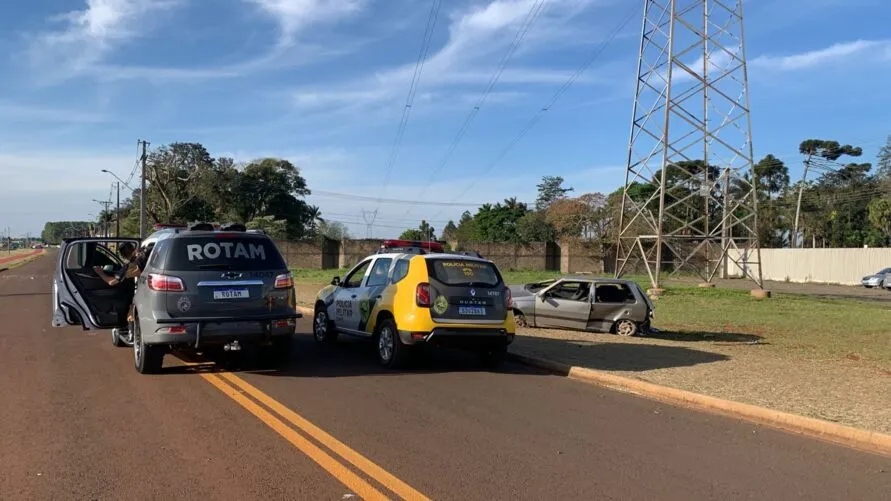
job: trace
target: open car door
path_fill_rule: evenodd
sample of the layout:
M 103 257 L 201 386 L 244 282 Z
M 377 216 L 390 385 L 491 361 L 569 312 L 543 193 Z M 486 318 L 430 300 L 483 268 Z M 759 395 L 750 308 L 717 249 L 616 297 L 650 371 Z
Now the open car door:
M 75 238 L 62 240 L 53 280 L 53 303 L 54 311 L 52 324 L 55 328 L 71 325 L 82 325 L 85 330 L 109 329 L 126 324 L 126 316 L 133 297 L 135 285 L 132 280 L 125 281 L 115 286 L 110 286 L 95 273 L 94 266 L 102 267 L 108 275 L 116 273 L 125 263 L 116 250 L 119 245 L 126 242 L 139 246 L 139 239 L 115 238 Z

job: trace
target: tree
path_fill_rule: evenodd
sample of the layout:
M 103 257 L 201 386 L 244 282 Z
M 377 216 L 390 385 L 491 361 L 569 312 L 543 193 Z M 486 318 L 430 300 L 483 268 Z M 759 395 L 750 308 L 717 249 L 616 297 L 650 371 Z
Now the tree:
M 782 161 L 770 154 L 768 154 L 756 164 L 754 166 L 754 172 L 758 183 L 759 189 L 766 193 L 766 199 L 772 199 L 781 192 L 788 188 L 790 180 L 788 169 Z
M 249 221 L 244 225 L 249 229 L 258 229 L 263 231 L 269 236 L 274 239 L 283 239 L 287 238 L 287 221 L 283 220 L 278 220 L 273 216 L 260 216 Z
M 350 238 L 350 234 L 346 226 L 340 222 L 324 220 L 320 222 L 316 231 L 316 235 L 319 237 L 340 241 Z
M 891 236 L 891 199 L 884 197 L 872 199 L 868 205 L 868 217 L 871 224 L 877 229 L 882 231 L 884 235 L 886 243 Z
M 204 147 L 197 143 L 174 143 L 157 149 L 148 155 L 146 163 L 146 178 L 150 186 L 146 203 L 157 222 L 186 222 L 194 218 L 194 212 L 206 208 L 205 204 L 197 203 L 193 200 L 196 195 L 194 188 L 199 178 L 208 171 L 213 164 L 213 159 Z
M 435 230 L 426 220 L 422 220 L 418 228 L 414 229 L 407 229 L 398 237 L 403 240 L 411 240 L 422 241 L 435 240 Z
M 63 238 L 67 238 L 83 236 L 87 236 L 91 225 L 89 221 L 56 221 L 54 222 L 46 222 L 40 238 L 46 243 L 51 244 L 59 244 Z
M 876 175 L 885 180 L 891 178 L 891 136 L 888 136 L 886 143 L 880 150 L 877 159 L 877 170 Z
M 537 210 L 546 210 L 553 202 L 567 197 L 567 193 L 575 189 L 571 187 L 565 189 L 563 186 L 564 179 L 559 176 L 544 176 L 541 183 L 537 185 L 538 191 L 538 195 L 535 206 Z
M 459 220 L 457 227 L 456 237 L 459 242 L 472 242 L 481 240 L 477 226 L 473 215 L 469 211 L 465 211 Z
M 555 229 L 559 237 L 574 239 L 581 238 L 583 231 L 587 226 L 591 218 L 591 208 L 579 199 L 562 199 L 553 202 L 546 211 L 546 219 Z
M 473 218 L 477 234 L 483 242 L 519 242 L 520 240 L 517 230 L 518 221 L 530 211 L 524 203 L 518 202 L 516 198 L 505 199 L 503 203 L 487 204 L 481 206 Z
M 448 241 L 456 240 L 458 236 L 458 226 L 450 219 L 442 231 L 442 239 Z
M 265 158 L 250 163 L 232 179 L 231 198 L 228 205 L 235 220 L 242 221 L 249 221 L 259 216 L 273 216 L 286 221 L 288 238 L 297 239 L 311 236 L 316 217 L 305 202 L 300 197 L 310 194 L 305 181 L 296 167 L 287 160 L 275 158 Z
M 817 157 L 832 161 L 838 160 L 843 155 L 858 157 L 862 155 L 862 149 L 859 147 L 854 147 L 850 145 L 840 145 L 839 142 L 831 140 L 808 139 L 801 142 L 799 146 L 799 151 L 808 158 Z
M 547 220 L 547 214 L 543 211 L 530 211 L 520 218 L 517 222 L 517 233 L 518 241 L 525 244 L 535 242 L 548 242 L 556 240 L 557 234 L 556 230 Z

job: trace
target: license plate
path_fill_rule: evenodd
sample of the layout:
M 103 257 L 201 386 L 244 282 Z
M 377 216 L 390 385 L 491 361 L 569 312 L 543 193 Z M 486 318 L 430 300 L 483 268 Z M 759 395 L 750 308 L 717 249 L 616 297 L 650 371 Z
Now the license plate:
M 232 299 L 249 298 L 249 291 L 246 289 L 218 289 L 213 291 L 213 296 L 215 300 L 228 299 Z
M 484 316 L 486 315 L 486 309 L 482 307 L 466 306 L 459 306 L 458 311 L 459 315 L 463 315 Z

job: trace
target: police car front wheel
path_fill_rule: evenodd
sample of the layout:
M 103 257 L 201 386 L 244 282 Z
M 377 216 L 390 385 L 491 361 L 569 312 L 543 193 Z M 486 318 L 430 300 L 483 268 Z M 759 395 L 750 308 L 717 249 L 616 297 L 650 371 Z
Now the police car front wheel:
M 313 333 L 316 341 L 322 343 L 331 343 L 337 340 L 337 332 L 334 325 L 330 320 L 326 311 L 323 305 L 317 305 L 314 315 L 313 326 Z

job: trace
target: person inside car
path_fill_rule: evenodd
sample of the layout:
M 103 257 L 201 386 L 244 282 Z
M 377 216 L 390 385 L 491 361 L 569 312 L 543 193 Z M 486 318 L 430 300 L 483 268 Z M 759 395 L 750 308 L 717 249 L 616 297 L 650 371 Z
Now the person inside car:
M 125 259 L 125 263 L 118 272 L 113 275 L 108 275 L 101 267 L 95 266 L 94 270 L 97 275 L 111 287 L 115 287 L 125 282 L 134 285 L 128 292 L 129 299 L 126 303 L 126 308 L 118 312 L 118 316 L 120 325 L 116 329 L 117 335 L 126 334 L 120 337 L 129 340 L 129 324 L 132 320 L 132 314 L 133 310 L 132 299 L 135 292 L 135 284 L 132 284 L 131 280 L 135 281 L 145 267 L 146 259 L 146 253 L 137 250 L 135 245 L 129 242 L 125 242 L 119 245 L 118 251 L 120 256 Z

